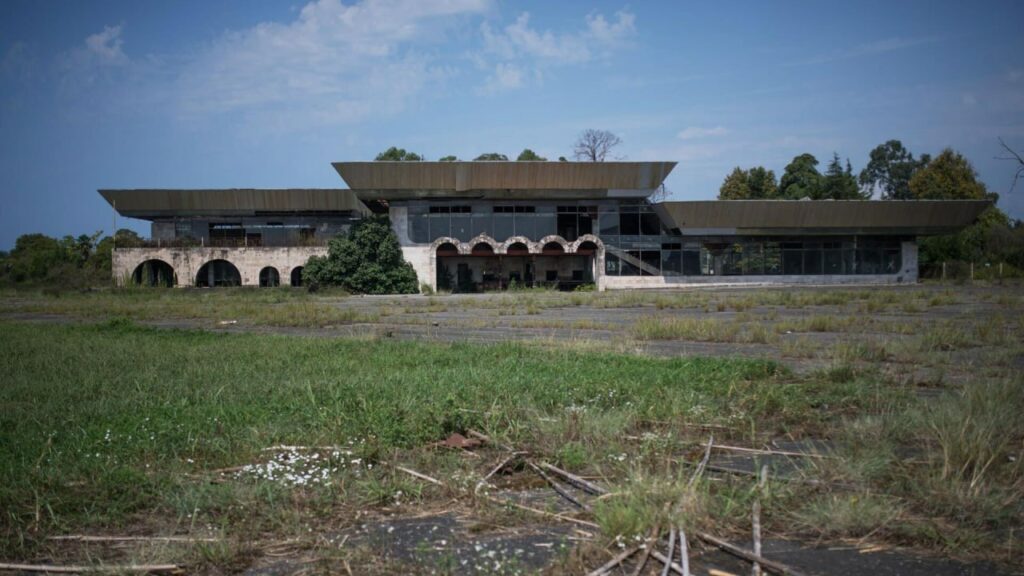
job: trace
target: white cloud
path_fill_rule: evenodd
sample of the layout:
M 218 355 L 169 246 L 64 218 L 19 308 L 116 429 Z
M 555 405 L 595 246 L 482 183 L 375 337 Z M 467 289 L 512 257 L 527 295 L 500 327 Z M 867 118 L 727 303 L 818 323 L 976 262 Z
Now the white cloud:
M 729 133 L 729 130 L 722 126 L 708 127 L 702 127 L 692 126 L 684 129 L 678 133 L 677 137 L 682 140 L 692 140 L 725 135 Z
M 489 75 L 485 80 L 484 86 L 480 90 L 481 93 L 491 93 L 505 90 L 518 88 L 523 85 L 524 77 L 524 71 L 516 65 L 511 63 L 503 63 L 499 62 L 495 67 L 493 74 Z
M 186 65 L 175 83 L 181 111 L 189 115 L 235 112 L 258 115 L 264 120 L 283 124 L 352 123 L 371 116 L 398 113 L 431 82 L 447 77 L 450 71 L 416 48 L 443 37 L 444 30 L 454 17 L 479 13 L 489 8 L 489 0 L 450 0 L 428 3 L 417 0 L 367 0 L 347 5 L 338 0 L 316 0 L 303 7 L 297 19 L 289 23 L 262 23 L 245 30 L 226 33 Z
M 540 78 L 545 67 L 579 64 L 590 61 L 618 46 L 635 33 L 635 15 L 625 10 L 617 12 L 613 21 L 609 21 L 601 14 L 588 14 L 584 20 L 585 26 L 577 31 L 558 33 L 548 30 L 541 31 L 530 26 L 530 14 L 525 12 L 518 16 L 514 22 L 497 31 L 486 22 L 481 25 L 484 55 L 475 54 L 470 57 L 482 68 L 491 68 L 490 60 L 497 60 L 496 72 L 487 78 L 483 91 L 494 91 L 501 88 L 517 88 L 525 85 L 524 78 L 531 75 Z M 497 70 L 503 63 L 508 73 L 512 62 L 519 62 L 514 68 L 518 73 L 517 81 L 504 84 L 499 83 Z
M 123 41 L 121 37 L 122 25 L 106 26 L 103 31 L 89 36 L 85 40 L 85 53 L 92 58 L 95 63 L 106 65 L 122 65 L 128 63 L 128 59 L 122 50 Z

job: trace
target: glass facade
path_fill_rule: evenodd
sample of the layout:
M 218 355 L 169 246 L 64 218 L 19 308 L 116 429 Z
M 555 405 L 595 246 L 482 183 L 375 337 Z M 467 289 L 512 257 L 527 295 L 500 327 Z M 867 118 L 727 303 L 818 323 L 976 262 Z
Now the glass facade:
M 424 245 L 440 237 L 451 237 L 464 242 L 483 234 L 502 242 L 513 236 L 524 236 L 535 242 L 548 235 L 558 235 L 570 242 L 585 234 L 596 234 L 605 245 L 605 276 L 658 276 L 828 275 L 897 274 L 902 268 L 900 237 L 856 236 L 802 236 L 782 237 L 760 236 L 683 236 L 666 230 L 651 204 L 643 200 L 622 201 L 600 200 L 594 201 L 540 203 L 467 201 L 413 202 L 408 205 L 410 240 Z

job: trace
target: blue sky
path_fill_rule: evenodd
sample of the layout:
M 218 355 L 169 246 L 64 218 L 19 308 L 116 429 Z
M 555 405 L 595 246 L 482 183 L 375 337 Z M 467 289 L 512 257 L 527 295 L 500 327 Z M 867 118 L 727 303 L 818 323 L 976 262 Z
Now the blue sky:
M 679 164 L 666 183 L 675 199 L 712 199 L 730 168 L 763 165 L 780 174 L 792 156 L 809 151 L 825 163 L 834 151 L 860 169 L 872 147 L 895 137 L 917 154 L 953 147 L 966 155 L 1012 217 L 1024 218 L 1024 185 L 1008 194 L 1015 167 L 999 159 L 998 136 L 1024 152 L 1024 2 L 855 2 L 504 2 L 496 0 L 319 0 L 293 3 L 250 0 L 156 2 L 151 0 L 61 2 L 6 0 L 0 6 L 0 249 L 9 249 L 18 235 L 29 232 L 63 235 L 111 229 L 112 212 L 95 190 L 108 187 L 344 187 L 329 161 L 368 159 L 393 144 L 436 158 L 452 153 L 464 159 L 494 150 L 513 156 L 527 146 L 552 159 L 569 154 L 578 132 L 589 127 L 611 130 L 624 140 L 616 155 L 632 160 L 677 160 Z M 148 233 L 145 222 L 118 221 Z

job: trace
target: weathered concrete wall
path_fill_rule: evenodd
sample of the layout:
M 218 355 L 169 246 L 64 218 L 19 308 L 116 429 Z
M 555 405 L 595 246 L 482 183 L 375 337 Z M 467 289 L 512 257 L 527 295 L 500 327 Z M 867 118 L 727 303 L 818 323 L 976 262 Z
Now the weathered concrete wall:
M 304 266 L 311 255 L 323 256 L 327 254 L 327 247 L 253 247 L 231 248 L 198 247 L 186 248 L 119 248 L 114 251 L 112 271 L 115 282 L 122 285 L 130 280 L 137 266 L 148 260 L 160 260 L 170 265 L 176 274 L 176 286 L 194 286 L 198 271 L 205 264 L 213 260 L 225 260 L 237 267 L 244 286 L 259 286 L 259 272 L 266 266 L 277 268 L 282 285 L 289 285 L 293 268 Z

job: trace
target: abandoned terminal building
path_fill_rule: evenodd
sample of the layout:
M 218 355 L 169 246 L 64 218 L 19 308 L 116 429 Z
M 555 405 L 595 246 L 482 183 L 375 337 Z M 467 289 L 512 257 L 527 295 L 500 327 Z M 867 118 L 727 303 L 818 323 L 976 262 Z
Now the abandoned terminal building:
M 326 255 L 328 240 L 349 228 L 354 221 L 374 213 L 388 214 L 406 260 L 412 264 L 422 285 L 457 291 L 497 290 L 516 285 L 549 285 L 568 288 L 593 282 L 599 290 L 746 283 L 905 283 L 917 281 L 917 236 L 954 232 L 974 222 L 988 201 L 651 201 L 675 162 L 337 162 L 334 167 L 350 189 L 143 189 L 98 191 L 120 215 L 152 221 L 151 240 L 114 250 L 114 280 L 186 286 L 256 285 L 302 285 L 302 267 L 312 255 Z

